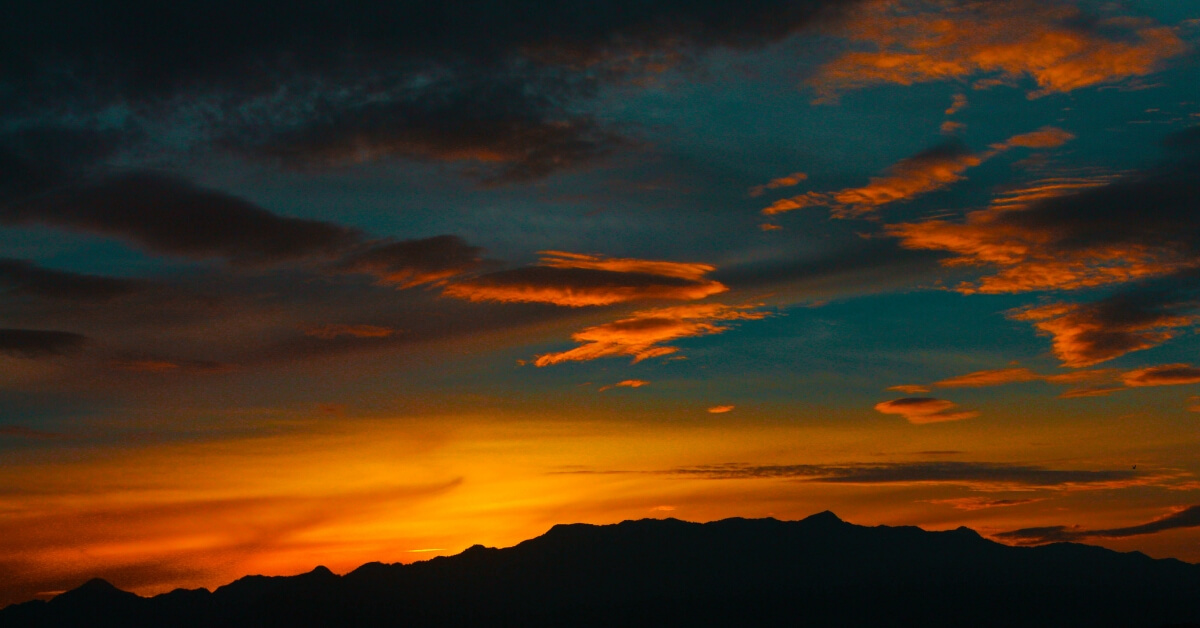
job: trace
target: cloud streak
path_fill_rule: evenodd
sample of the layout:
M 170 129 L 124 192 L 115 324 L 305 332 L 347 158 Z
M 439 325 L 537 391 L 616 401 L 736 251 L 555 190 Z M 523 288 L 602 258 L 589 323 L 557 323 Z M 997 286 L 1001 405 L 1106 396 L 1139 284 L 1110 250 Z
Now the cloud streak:
M 573 361 L 588 361 L 601 358 L 628 356 L 636 363 L 648 359 L 677 353 L 680 348 L 664 344 L 679 339 L 719 334 L 729 330 L 731 321 L 758 320 L 770 316 L 768 312 L 755 310 L 752 306 L 733 306 L 718 304 L 704 304 L 651 309 L 635 312 L 628 318 L 588 328 L 576 333 L 571 337 L 581 345 L 568 351 L 538 355 L 533 363 L 541 367 Z
M 905 462 L 880 464 L 860 463 L 825 465 L 750 465 L 734 463 L 681 467 L 662 472 L 671 475 L 717 480 L 758 479 L 790 479 L 816 483 L 872 485 L 909 484 L 941 484 L 965 486 L 975 490 L 993 491 L 1056 490 L 1087 490 L 1124 487 L 1169 482 L 1172 477 L 1142 473 L 1131 469 L 1083 470 L 1052 469 L 1041 466 L 984 462 Z
M 1165 531 L 1200 527 L 1200 505 L 1177 507 L 1174 511 L 1143 524 L 1118 528 L 1091 530 L 1077 527 L 1053 526 L 1019 529 L 992 535 L 997 539 L 1021 545 L 1036 545 L 1059 542 L 1076 542 L 1090 539 L 1105 538 L 1123 538 L 1160 533 Z
M 573 307 L 602 306 L 638 300 L 697 300 L 729 290 L 724 284 L 704 277 L 716 267 L 705 264 L 618 258 L 553 251 L 546 251 L 537 265 L 491 273 L 451 283 L 444 290 L 445 295 L 472 301 L 492 301 L 510 303 L 545 303 Z
M 872 212 L 885 205 L 912 200 L 917 197 L 949 186 L 966 178 L 964 172 L 1005 151 L 1018 147 L 1042 149 L 1060 146 L 1074 138 L 1072 134 L 1057 128 L 1047 127 L 1040 130 L 1011 137 L 1006 141 L 991 145 L 990 150 L 979 154 L 973 153 L 958 140 L 950 140 L 895 163 L 882 176 L 872 177 L 866 186 L 827 193 L 811 192 L 790 198 L 780 199 L 761 211 L 765 215 L 772 215 L 814 206 L 829 206 L 832 218 L 855 218 Z
M 873 408 L 880 413 L 900 415 L 913 424 L 924 424 L 955 421 L 973 418 L 978 416 L 978 412 L 972 411 L 953 411 L 958 405 L 950 401 L 925 397 L 908 397 L 878 403 Z
M 331 223 L 278 216 L 244 200 L 222 192 L 198 187 L 175 177 L 149 173 L 133 173 L 114 177 L 95 183 L 65 189 L 27 201 L 0 205 L 0 224 L 14 225 L 39 224 L 115 237 L 134 243 L 156 253 L 198 259 L 220 257 L 241 265 L 258 265 L 334 254 L 358 239 L 357 231 Z

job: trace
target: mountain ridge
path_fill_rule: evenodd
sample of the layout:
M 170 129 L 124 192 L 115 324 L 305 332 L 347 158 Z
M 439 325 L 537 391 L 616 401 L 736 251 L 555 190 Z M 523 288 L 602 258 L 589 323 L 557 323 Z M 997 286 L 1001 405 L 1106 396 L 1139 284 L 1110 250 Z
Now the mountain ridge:
M 1068 626 L 1200 626 L 1200 565 L 1072 543 L 1015 548 L 986 539 L 970 528 L 930 532 L 914 526 L 857 526 L 825 511 L 797 521 L 731 518 L 702 524 L 671 519 L 641 519 L 606 525 L 558 524 L 541 535 L 504 549 L 473 546 L 461 553 L 409 564 L 372 562 L 339 576 L 323 566 L 295 576 L 245 576 L 215 589 L 181 589 L 144 599 L 96 578 L 47 602 L 36 600 L 0 609 L 0 626 L 431 626 L 796 625 L 877 626 L 881 625 Z

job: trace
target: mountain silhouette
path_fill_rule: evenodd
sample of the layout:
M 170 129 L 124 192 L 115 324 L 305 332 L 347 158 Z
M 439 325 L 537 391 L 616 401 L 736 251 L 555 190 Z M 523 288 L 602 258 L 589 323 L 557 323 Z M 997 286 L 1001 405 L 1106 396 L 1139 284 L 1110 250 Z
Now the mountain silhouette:
M 506 550 L 474 546 L 457 555 L 407 565 L 368 563 L 340 577 L 324 567 L 291 577 L 247 576 L 215 590 L 180 590 L 144 599 L 96 578 L 49 601 L 26 602 L 0 610 L 0 626 L 169 626 L 173 627 L 310 626 L 566 626 L 907 626 L 1200 627 L 1200 565 L 1072 543 L 1016 548 L 989 541 L 968 528 L 932 533 L 916 527 L 856 526 L 825 512 L 798 521 L 731 519 L 701 524 L 672 519 L 629 521 L 614 525 L 558 524 L 543 535 Z

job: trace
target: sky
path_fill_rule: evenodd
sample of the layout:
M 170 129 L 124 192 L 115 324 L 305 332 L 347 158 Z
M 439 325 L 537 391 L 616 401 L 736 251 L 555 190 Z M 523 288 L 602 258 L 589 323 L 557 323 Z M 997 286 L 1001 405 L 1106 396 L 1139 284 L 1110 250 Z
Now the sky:
M 1200 55 L 1200 8 L 1191 0 L 758 0 L 373 2 L 355 3 L 18 0 L 0 26 L 0 605 L 55 594 L 97 576 L 141 594 L 220 585 L 246 574 L 296 574 L 322 564 L 341 574 L 369 561 L 408 562 L 457 553 L 474 544 L 508 547 L 561 523 L 673 517 L 698 522 L 734 517 L 800 518 L 827 509 L 858 525 L 968 526 L 999 542 L 1023 545 L 1069 540 L 1200 563 Z

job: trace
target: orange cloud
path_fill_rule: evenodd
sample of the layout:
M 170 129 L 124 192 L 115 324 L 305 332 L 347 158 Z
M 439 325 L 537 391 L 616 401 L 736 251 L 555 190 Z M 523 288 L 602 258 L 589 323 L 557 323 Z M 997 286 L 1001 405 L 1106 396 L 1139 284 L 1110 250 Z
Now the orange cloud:
M 1187 364 L 1168 364 L 1135 370 L 1122 374 L 1122 380 L 1127 386 L 1134 387 L 1176 385 L 1200 383 L 1200 368 L 1194 367 Z
M 937 220 L 889 225 L 885 227 L 886 234 L 899 239 L 903 249 L 948 251 L 956 255 L 942 261 L 945 266 L 994 266 L 999 270 L 974 282 L 963 282 L 955 288 L 962 293 L 1014 293 L 1038 290 L 1069 290 L 1094 287 L 1163 275 L 1195 264 L 1185 246 L 1169 239 L 1138 241 L 1136 234 L 1123 241 L 1119 235 L 1096 234 L 1081 244 L 1081 232 L 1098 229 L 1098 223 L 1087 224 L 1087 218 L 1057 211 L 1047 205 L 1048 201 L 1075 195 L 1110 183 L 1108 178 L 1090 179 L 1047 179 L 1001 195 L 989 208 L 968 213 L 963 223 Z M 1027 135 L 1023 142 L 1042 142 L 1045 138 L 1030 140 Z
M 708 408 L 707 412 L 709 413 L 716 414 L 727 413 L 735 409 L 735 406 L 731 405 L 719 405 Z
M 982 387 L 1040 380 L 1041 376 L 1026 368 L 1003 369 L 979 371 L 937 382 L 934 386 L 943 387 Z
M 966 124 L 948 120 L 942 123 L 940 127 L 940 131 L 942 134 L 951 135 L 966 128 Z
M 806 173 L 800 172 L 796 172 L 789 175 L 771 180 L 767 184 L 752 187 L 747 193 L 752 197 L 756 197 L 760 196 L 769 190 L 795 186 L 808 178 Z
M 926 386 L 920 385 L 897 385 L 886 388 L 888 389 L 886 390 L 900 392 L 908 394 L 918 394 L 929 393 L 930 389 Z
M 602 392 L 617 387 L 623 387 L 638 388 L 649 384 L 649 382 L 642 380 L 630 379 L 632 380 L 624 380 L 615 384 L 601 387 L 598 392 Z
M 1055 375 L 1043 375 L 1026 368 L 1011 368 L 1007 369 L 986 370 L 974 372 L 964 375 L 946 379 L 932 385 L 944 388 L 971 387 L 984 387 L 1033 381 L 1042 381 L 1055 384 L 1070 384 L 1104 379 L 1110 376 L 1111 371 L 1103 370 L 1080 371 Z
M 994 150 L 1005 150 L 1016 147 L 1039 149 L 1059 147 L 1076 137 L 1072 133 L 1053 127 L 1044 127 L 1036 131 L 1014 136 L 1002 143 L 991 145 Z
M 960 93 L 954 94 L 951 106 L 944 111 L 945 115 L 950 116 L 964 109 L 968 106 L 968 100 L 965 94 Z
M 1041 333 L 1051 335 L 1053 352 L 1065 366 L 1077 368 L 1089 366 L 1115 358 L 1130 352 L 1150 348 L 1175 336 L 1169 329 L 1193 324 L 1195 317 L 1176 315 L 1166 312 L 1133 311 L 1120 302 L 1102 302 L 1098 304 L 1054 304 L 1020 309 L 1009 314 L 1013 320 L 1031 321 Z
M 309 327 L 304 330 L 305 335 L 326 340 L 331 340 L 341 336 L 349 336 L 359 338 L 381 338 L 388 337 L 394 334 L 395 330 L 389 327 L 361 324 L 357 325 L 339 324 L 327 324 Z
M 1194 396 L 1189 398 L 1188 402 L 1189 402 L 1188 410 L 1192 412 L 1200 412 L 1200 396 Z
M 1119 386 L 1096 386 L 1070 390 L 1061 393 L 1058 397 L 1064 399 L 1088 397 L 1107 396 L 1114 392 L 1118 392 L 1126 388 Z
M 568 351 L 538 355 L 534 362 L 536 366 L 542 367 L 569 361 L 586 361 L 605 357 L 632 356 L 634 364 L 646 359 L 672 354 L 678 351 L 677 347 L 662 344 L 682 338 L 720 334 L 730 328 L 722 322 L 740 320 L 758 320 L 768 316 L 768 312 L 754 311 L 751 306 L 731 306 L 719 304 L 700 304 L 654 309 L 636 312 L 631 317 L 584 329 L 571 337 L 582 345 Z
M 813 206 L 829 206 L 833 218 L 853 218 L 870 212 L 884 205 L 906 201 L 946 187 L 965 178 L 964 172 L 1003 152 L 1015 147 L 1046 148 L 1059 146 L 1073 138 L 1071 133 L 1052 127 L 1046 127 L 1037 131 L 1012 137 L 1004 142 L 991 145 L 990 150 L 980 154 L 972 153 L 958 141 L 950 141 L 901 160 L 890 167 L 883 176 L 872 177 L 866 186 L 827 193 L 809 192 L 792 198 L 779 200 L 761 211 L 766 215 L 772 215 Z
M 833 102 L 840 92 L 884 84 L 912 85 L 918 83 L 980 77 L 975 88 L 1032 79 L 1037 87 L 1028 93 L 1031 98 L 1114 82 L 1153 73 L 1162 67 L 1165 60 L 1186 52 L 1186 46 L 1172 29 L 1134 18 L 1096 18 L 1065 2 L 946 2 L 945 1 L 869 2 L 843 35 L 857 45 L 821 68 L 808 82 L 817 90 L 817 102 Z
M 546 250 L 536 266 L 497 272 L 450 284 L 444 290 L 444 294 L 472 301 L 525 302 L 549 303 L 571 307 L 600 306 L 636 300 L 660 299 L 695 300 L 726 291 L 727 287 L 719 282 L 703 278 L 716 267 L 704 264 L 617 258 Z
M 912 424 L 924 424 L 969 419 L 978 416 L 978 412 L 971 411 L 957 412 L 951 411 L 958 405 L 947 400 L 932 398 L 924 398 L 910 397 L 881 402 L 875 405 L 873 409 L 885 414 L 894 414 L 902 416 Z

